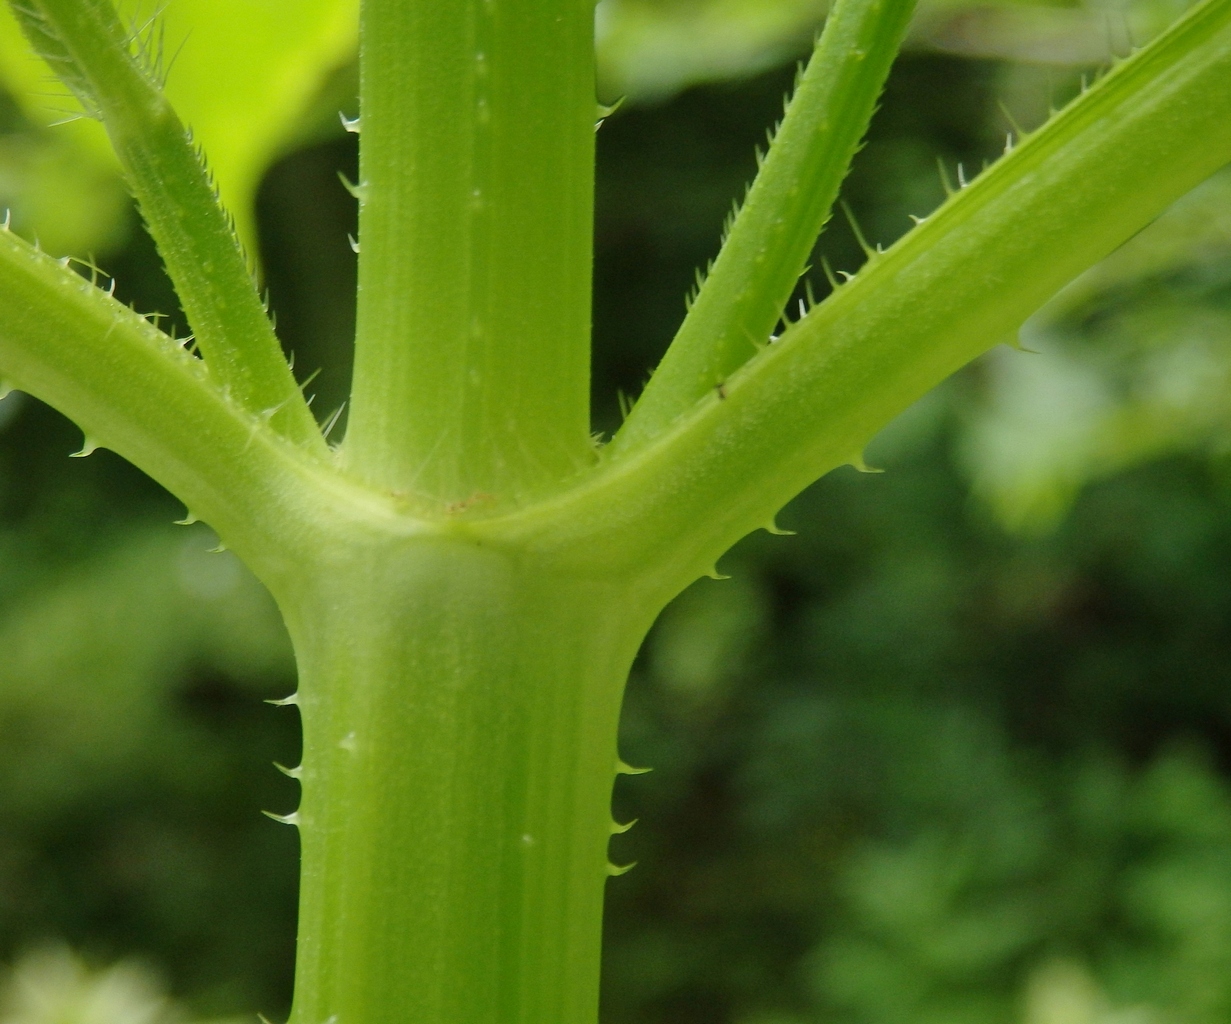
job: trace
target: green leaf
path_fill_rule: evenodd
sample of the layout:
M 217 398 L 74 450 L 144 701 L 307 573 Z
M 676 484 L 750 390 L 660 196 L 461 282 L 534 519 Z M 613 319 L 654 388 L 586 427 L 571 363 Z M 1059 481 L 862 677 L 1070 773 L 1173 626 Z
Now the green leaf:
M 357 42 L 358 0 L 296 0 L 293 17 L 280 4 L 255 4 L 241 0 L 176 0 L 161 16 L 165 23 L 165 63 L 169 69 L 166 94 L 205 151 L 225 204 L 235 215 L 240 235 L 250 246 L 253 240 L 252 203 L 261 175 L 293 137 L 296 125 L 329 73 L 350 57 Z M 10 12 L 0 14 L 0 78 L 33 120 L 46 124 L 63 120 L 72 100 L 49 97 L 47 69 L 33 56 Z M 55 129 L 69 134 L 93 160 L 105 160 L 108 147 L 101 127 L 87 120 Z M 139 25 L 149 18 L 149 4 L 126 0 L 119 5 L 122 16 Z
M 10 210 L 13 229 L 27 238 L 37 237 L 44 251 L 57 255 L 112 252 L 121 247 L 129 232 L 131 203 L 121 180 L 117 176 L 109 152 L 105 159 L 79 146 L 70 133 L 61 129 L 45 130 L 32 127 L 0 137 L 0 210 Z

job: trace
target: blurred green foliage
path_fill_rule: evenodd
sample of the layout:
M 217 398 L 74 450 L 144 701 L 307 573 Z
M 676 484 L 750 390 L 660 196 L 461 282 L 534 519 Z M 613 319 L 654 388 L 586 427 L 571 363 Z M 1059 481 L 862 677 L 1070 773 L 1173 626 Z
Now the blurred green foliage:
M 5 1024 L 182 1024 L 186 1018 L 184 1011 L 169 998 L 158 975 L 141 962 L 124 962 L 104 968 L 92 968 L 65 948 L 52 946 L 31 952 L 11 971 L 0 994 L 0 1020 Z M 217 1020 L 212 1024 L 237 1024 L 233 1021 Z
M 1231 490 L 1226 457 L 1231 179 L 1222 176 L 1178 206 L 1040 312 L 1022 335 L 1034 355 L 1003 348 L 925 399 L 879 438 L 868 457 L 883 475 L 835 472 L 785 510 L 793 539 L 756 534 L 723 564 L 732 579 L 699 582 L 666 611 L 633 672 L 623 726 L 624 758 L 655 773 L 620 781 L 616 817 L 641 823 L 615 839 L 615 861 L 640 861 L 610 887 L 604 1017 L 611 1024 L 1215 1024 L 1231 1016 Z M 172 527 L 182 508 L 110 453 L 70 461 L 80 435 L 51 411 L 17 395 L 0 401 L 0 960 L 63 939 L 97 965 L 137 956 L 157 965 L 190 1018 L 285 1009 L 294 949 L 294 833 L 259 815 L 293 807 L 297 790 L 268 761 L 296 762 L 294 713 L 261 704 L 293 688 L 287 643 L 268 599 L 203 526 Z M 599 134 L 595 403 L 598 428 L 610 430 L 619 392 L 635 393 L 675 328 L 694 269 L 712 255 L 729 202 L 754 171 L 753 147 L 779 112 L 791 69 L 745 77 L 791 58 L 814 30 L 816 4 L 735 0 L 603 0 L 605 88 L 646 98 L 604 124 Z M 1171 10 L 1164 5 L 948 8 L 937 3 L 915 30 L 917 46 L 894 72 L 871 137 L 845 187 L 872 240 L 890 242 L 943 197 L 938 157 L 952 176 L 995 157 L 1014 122 L 1030 127 L 1080 85 L 1066 68 L 1120 46 L 1116 32 Z M 258 138 L 237 115 L 257 66 L 242 47 L 213 74 L 232 106 L 202 135 L 234 200 L 273 159 L 256 198 L 256 225 L 284 340 L 300 364 L 323 368 L 314 386 L 323 409 L 346 394 L 355 266 L 345 237 L 355 211 L 335 172 L 354 174 L 355 146 L 327 118 L 353 105 L 341 36 L 326 15 L 294 25 L 302 52 L 314 53 Z M 141 309 L 175 312 L 175 298 L 104 164 L 77 160 L 77 141 L 35 125 L 29 96 L 0 105 L 0 195 L 51 247 L 99 247 L 122 295 Z M 133 967 L 89 969 L 62 951 L 19 961 L 0 1014 L 3 1024 L 163 1022 L 167 993 Z M 863 257 L 846 224 L 832 224 L 817 247 L 835 267 L 853 270 Z M 233 130 L 231 155 L 218 162 L 210 133 Z M 968 54 L 1048 57 L 1050 68 Z M 662 98 L 693 81 L 746 77 Z M 311 145 L 277 159 L 296 132 Z
M 600 90 L 609 96 L 624 96 L 641 101 L 665 97 L 691 85 L 748 76 L 805 55 L 829 7 L 829 0 L 599 0 L 597 7 Z M 1152 38 L 1189 5 L 1187 0 L 920 0 L 907 46 L 975 57 L 1027 61 L 1065 67 L 1098 65 Z
M 1226 448 L 1231 420 L 1231 175 L 1224 171 L 1197 189 L 1145 231 L 1070 286 L 1025 326 L 1021 341 L 1046 358 L 1014 359 L 999 353 L 989 362 L 987 395 L 971 416 L 965 458 L 977 488 L 1011 529 L 1049 528 L 1065 513 L 1083 484 L 1151 458 L 1183 450 L 1219 458 Z

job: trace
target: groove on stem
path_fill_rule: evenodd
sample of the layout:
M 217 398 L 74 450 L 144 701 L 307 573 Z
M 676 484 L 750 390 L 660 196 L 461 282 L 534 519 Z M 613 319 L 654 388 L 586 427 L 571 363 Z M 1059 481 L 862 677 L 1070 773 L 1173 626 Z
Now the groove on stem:
M 589 426 L 589 339 L 595 101 L 592 6 L 577 0 L 453 0 L 447 3 L 364 0 L 361 25 L 360 256 L 354 383 L 344 453 L 347 465 L 363 479 L 382 488 L 420 492 L 443 506 L 487 510 L 549 487 L 592 460 Z

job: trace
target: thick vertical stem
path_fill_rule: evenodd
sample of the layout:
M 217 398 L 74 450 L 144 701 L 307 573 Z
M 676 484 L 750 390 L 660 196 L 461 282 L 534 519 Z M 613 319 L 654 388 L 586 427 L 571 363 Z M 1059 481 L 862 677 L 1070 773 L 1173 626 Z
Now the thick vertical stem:
M 328 580 L 298 592 L 288 616 L 302 668 L 298 702 L 304 723 L 303 800 L 297 815 L 303 856 L 296 991 L 292 1022 L 368 1024 L 583 1024 L 596 1018 L 602 906 L 619 699 L 643 627 L 620 620 L 629 604 L 612 588 L 542 577 L 504 555 L 459 540 L 419 539 L 398 552 L 380 546 L 328 571 Z
M 594 125 L 593 4 L 585 0 L 454 0 L 414 4 L 399 0 L 363 0 L 361 36 L 361 102 L 360 261 L 355 374 L 346 450 L 348 464 L 368 482 L 394 490 L 412 490 L 446 503 L 496 504 L 535 492 L 575 470 L 589 457 L 588 388 Z

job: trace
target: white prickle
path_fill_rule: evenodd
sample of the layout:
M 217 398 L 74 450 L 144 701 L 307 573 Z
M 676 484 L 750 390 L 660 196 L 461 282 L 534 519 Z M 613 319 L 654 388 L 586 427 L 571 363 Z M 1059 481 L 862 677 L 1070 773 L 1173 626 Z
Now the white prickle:
M 597 117 L 601 123 L 602 120 L 612 115 L 622 107 L 626 98 L 622 96 L 613 103 L 609 105 L 605 105 L 601 103 L 597 104 Z
M 777 523 L 775 518 L 771 518 L 767 524 L 763 528 L 768 533 L 774 536 L 796 536 L 796 531 L 781 528 Z
M 345 408 L 346 403 L 342 403 L 327 419 L 321 428 L 322 436 L 327 440 L 340 418 Z
M 87 457 L 99 449 L 100 445 L 87 435 L 83 437 L 82 448 L 78 451 L 70 453 L 70 457 L 77 458 L 82 458 Z
M 616 774 L 621 775 L 628 775 L 632 776 L 644 774 L 651 772 L 653 768 L 639 768 L 631 766 L 617 758 L 615 769 Z
M 884 472 L 883 468 L 871 467 L 866 463 L 863 452 L 858 452 L 848 460 L 848 464 L 859 472 L 869 474 L 879 474 Z
M 368 189 L 366 183 L 356 183 L 351 181 L 345 174 L 338 172 L 339 179 L 349 194 L 355 199 L 361 203 L 365 202 Z

